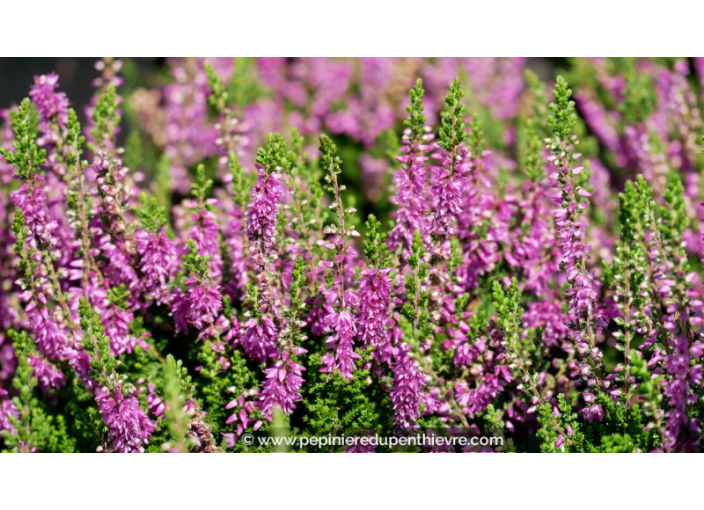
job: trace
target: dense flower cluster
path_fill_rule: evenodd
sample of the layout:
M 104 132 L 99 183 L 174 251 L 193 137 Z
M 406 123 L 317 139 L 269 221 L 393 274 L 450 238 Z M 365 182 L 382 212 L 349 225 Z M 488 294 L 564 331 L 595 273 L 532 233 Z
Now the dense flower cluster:
M 199 452 L 272 450 L 274 443 L 244 444 L 243 436 L 315 435 L 378 436 L 397 434 L 492 435 L 504 442 L 486 451 L 610 452 L 641 451 L 690 452 L 702 450 L 704 327 L 703 157 L 699 145 L 704 99 L 704 60 L 570 58 L 565 76 L 537 78 L 531 60 L 499 58 L 230 59 L 170 58 L 151 89 L 117 59 L 99 60 L 92 98 L 80 118 L 55 73 L 35 77 L 26 100 L 0 111 L 0 447 L 9 451 Z M 383 445 L 330 451 L 389 451 Z

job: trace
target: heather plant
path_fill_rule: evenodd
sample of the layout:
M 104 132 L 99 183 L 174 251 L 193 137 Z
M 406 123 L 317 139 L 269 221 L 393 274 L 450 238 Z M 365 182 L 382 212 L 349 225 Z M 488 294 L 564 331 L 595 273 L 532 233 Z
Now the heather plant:
M 26 100 L 0 113 L 0 450 L 16 452 L 250 452 L 295 451 L 697 452 L 702 448 L 704 321 L 701 141 L 704 65 L 700 59 L 568 59 L 561 75 L 540 80 L 526 59 L 168 59 L 163 82 L 147 88 L 128 60 L 99 60 L 93 98 L 83 110 L 69 101 L 55 73 L 36 77 Z M 496 439 L 500 442 L 453 445 L 359 443 L 359 438 L 419 436 Z M 270 441 L 296 437 L 297 444 Z

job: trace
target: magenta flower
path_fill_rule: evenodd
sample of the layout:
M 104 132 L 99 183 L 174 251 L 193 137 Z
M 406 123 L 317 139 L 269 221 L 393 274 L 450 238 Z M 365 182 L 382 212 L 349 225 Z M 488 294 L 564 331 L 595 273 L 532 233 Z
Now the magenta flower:
M 222 270 L 222 263 L 219 238 L 219 226 L 216 214 L 206 208 L 196 210 L 191 216 L 193 226 L 188 234 L 188 239 L 192 239 L 195 243 L 200 256 L 206 256 L 210 257 L 210 265 L 213 276 L 219 276 Z M 210 199 L 205 202 L 211 206 L 217 205 L 217 199 Z
M 176 254 L 174 244 L 165 234 L 165 229 L 163 228 L 157 233 L 150 233 L 144 230 L 140 230 L 135 233 L 137 252 L 140 258 L 139 269 L 142 276 L 140 280 L 142 291 L 146 299 L 153 300 L 158 304 L 168 304 L 171 297 L 168 284 L 176 265 Z
M 243 326 L 244 331 L 240 342 L 242 347 L 249 357 L 256 361 L 265 362 L 269 358 L 277 355 L 279 351 L 278 346 L 278 330 L 272 320 L 269 317 L 265 316 L 258 320 L 254 318 L 248 320 Z
M 154 391 L 154 385 L 150 383 L 147 386 L 147 390 L 148 390 L 146 398 L 147 404 L 147 410 L 150 414 L 156 418 L 162 418 L 164 415 L 165 405 L 163 401 Z
M 302 372 L 307 369 L 290 359 L 288 351 L 285 351 L 272 367 L 265 369 L 266 379 L 263 383 L 260 401 L 261 412 L 269 418 L 274 407 L 278 407 L 286 414 L 292 413 L 295 408 L 296 402 L 302 400 L 300 392 L 303 382 Z M 307 352 L 304 348 L 294 348 L 294 354 L 303 354 Z
M 430 146 L 417 143 L 412 143 L 410 130 L 406 130 L 402 138 L 404 145 L 401 150 L 403 155 L 396 157 L 404 166 L 394 174 L 393 180 L 396 190 L 395 195 L 390 199 L 397 207 L 395 223 L 388 240 L 389 248 L 394 252 L 401 241 L 404 243 L 404 252 L 407 256 L 416 231 L 420 231 L 422 236 L 427 235 L 428 227 L 425 216 L 430 206 L 425 195 L 427 191 L 427 170 L 424 164 L 429 159 L 424 154 Z M 432 135 L 428 134 L 423 137 L 428 142 L 432 139 Z
M 48 309 L 44 307 L 39 309 L 28 307 L 27 312 L 34 335 L 34 339 L 37 345 L 38 350 L 51 361 L 55 361 L 61 358 L 68 343 L 69 334 L 65 327 L 53 317 L 49 315 Z
M 360 359 L 360 355 L 354 351 L 354 337 L 356 333 L 356 329 L 353 317 L 347 309 L 339 313 L 334 311 L 325 317 L 325 321 L 326 331 L 332 334 L 326 339 L 326 347 L 330 349 L 334 349 L 334 353 L 326 353 L 322 358 L 321 363 L 322 365 L 321 372 L 330 373 L 337 370 L 341 376 L 351 380 L 356 367 L 355 362 Z
M 435 200 L 433 221 L 430 232 L 435 236 L 442 239 L 454 236 L 458 233 L 457 228 L 457 220 L 464 210 L 464 194 L 468 193 L 470 184 L 469 175 L 471 169 L 467 160 L 468 151 L 464 148 L 458 148 L 457 161 L 450 161 L 450 154 L 443 154 L 442 167 L 433 168 L 431 175 L 431 194 Z
M 111 449 L 120 453 L 144 453 L 144 447 L 149 443 L 152 433 L 156 428 L 157 424 L 149 419 L 147 415 L 140 407 L 137 398 L 133 396 L 124 396 L 119 386 L 111 390 L 104 388 L 100 389 L 96 394 L 95 398 L 104 422 L 108 429 L 108 434 Z
M 393 374 L 393 384 L 389 390 L 391 400 L 397 425 L 403 428 L 412 428 L 420 415 L 420 409 L 424 399 L 423 390 L 426 385 L 425 377 L 418 367 L 416 362 L 409 354 L 409 346 L 405 343 L 395 350 L 394 359 L 391 366 Z
M 364 346 L 372 346 L 374 350 L 374 355 L 377 361 L 386 363 L 390 361 L 392 348 L 388 331 L 391 283 L 387 277 L 391 269 L 367 269 L 362 271 L 358 289 L 359 307 L 357 317 L 357 334 Z
M 250 202 L 245 213 L 246 227 L 245 231 L 247 236 L 252 242 L 259 243 L 264 251 L 268 251 L 273 247 L 278 213 L 283 194 L 283 189 L 277 175 L 273 173 L 267 174 L 263 167 L 257 165 L 259 178 L 256 185 L 252 187 L 250 195 Z
M 54 389 L 60 389 L 65 383 L 65 376 L 59 369 L 53 366 L 40 356 L 29 356 L 29 364 L 32 368 L 34 377 L 37 379 L 39 388 L 45 393 L 49 393 Z
M 25 226 L 29 228 L 29 238 L 36 243 L 43 244 L 50 244 L 52 239 L 51 233 L 57 222 L 50 217 L 47 205 L 47 197 L 42 187 L 46 179 L 39 175 L 35 175 L 31 181 L 23 183 L 18 190 L 12 192 L 11 197 L 16 207 L 21 210 L 24 216 Z
M 201 329 L 206 325 L 214 322 L 222 308 L 222 297 L 219 288 L 208 282 L 199 282 L 199 278 L 191 277 L 185 282 L 186 290 L 178 289 L 174 292 L 172 304 L 172 312 L 175 320 L 177 332 L 187 331 L 190 326 Z
M 15 434 L 15 430 L 10 418 L 20 419 L 20 412 L 11 400 L 4 398 L 0 398 L 0 435 L 3 431 L 7 431 L 11 434 Z M 0 397 L 5 397 L 8 393 L 0 387 Z
M 59 76 L 55 73 L 51 73 L 47 75 L 35 76 L 34 80 L 34 84 L 30 91 L 29 95 L 37 109 L 39 115 L 41 131 L 45 134 L 49 134 L 49 123 L 54 119 L 61 128 L 65 128 L 68 121 L 68 112 L 69 102 L 65 93 L 56 91 L 58 84 Z

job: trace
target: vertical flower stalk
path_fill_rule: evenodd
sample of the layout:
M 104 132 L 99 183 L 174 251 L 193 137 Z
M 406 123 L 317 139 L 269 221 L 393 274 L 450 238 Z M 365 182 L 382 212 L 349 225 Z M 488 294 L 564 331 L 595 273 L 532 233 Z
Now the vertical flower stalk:
M 273 365 L 264 370 L 266 379 L 263 383 L 260 399 L 260 408 L 265 417 L 271 419 L 274 408 L 278 407 L 285 413 L 289 414 L 293 412 L 297 402 L 302 401 L 301 390 L 304 381 L 301 373 L 307 369 L 295 361 L 297 356 L 307 353 L 307 350 L 297 345 L 305 341 L 307 337 L 301 329 L 307 324 L 301 319 L 301 315 L 305 308 L 305 304 L 302 299 L 302 292 L 306 284 L 306 260 L 298 258 L 293 272 L 288 304 L 283 309 L 281 313 L 283 324 L 280 335 L 282 345 L 280 350 L 273 358 Z
M 169 286 L 176 264 L 176 253 L 174 244 L 166 234 L 166 220 L 163 208 L 158 205 L 156 199 L 149 199 L 143 195 L 142 200 L 143 207 L 139 212 L 142 228 L 135 232 L 136 248 L 139 260 L 138 264 L 140 276 L 140 291 L 146 302 L 153 301 L 160 305 L 169 304 L 171 297 Z
M 266 149 L 259 150 L 257 158 L 258 182 L 251 188 L 250 201 L 245 214 L 246 224 L 245 232 L 250 242 L 250 253 L 248 261 L 257 286 L 249 284 L 247 300 L 251 306 L 253 316 L 245 324 L 241 342 L 244 350 L 253 359 L 263 362 L 279 353 L 279 328 L 276 324 L 280 310 L 280 291 L 275 287 L 270 270 L 273 259 L 277 256 L 275 237 L 279 211 L 283 195 L 283 188 L 280 177 L 285 164 L 286 153 L 283 138 L 279 135 L 270 135 Z
M 549 159 L 557 169 L 550 177 L 556 190 L 554 198 L 559 206 L 554 212 L 560 258 L 560 267 L 566 274 L 568 286 L 565 296 L 575 323 L 574 336 L 575 348 L 585 362 L 580 372 L 585 380 L 589 389 L 599 391 L 602 385 L 600 374 L 603 354 L 597 343 L 599 328 L 596 306 L 597 294 L 594 276 L 587 266 L 591 248 L 585 241 L 587 223 L 583 216 L 588 206 L 591 193 L 584 188 L 587 181 L 585 168 L 573 165 L 580 155 L 574 152 L 574 146 L 579 142 L 572 131 L 577 119 L 571 99 L 571 91 L 563 77 L 558 77 L 553 95 L 555 100 L 549 107 L 548 123 L 553 136 L 545 142 L 552 153 Z M 602 406 L 594 403 L 594 396 L 588 391 L 583 394 L 588 406 L 584 411 L 586 419 L 601 421 L 604 415 Z
M 321 372 L 328 373 L 336 371 L 343 377 L 351 380 L 356 369 L 356 360 L 361 358 L 354 348 L 354 338 L 357 332 L 353 311 L 359 302 L 358 297 L 348 285 L 349 273 L 346 258 L 353 253 L 353 249 L 346 244 L 346 237 L 360 237 L 353 225 L 347 227 L 344 217 L 357 211 L 353 208 L 344 208 L 341 194 L 346 188 L 338 183 L 338 176 L 341 172 L 341 160 L 337 155 L 337 148 L 329 137 L 322 135 L 320 139 L 320 165 L 326 173 L 325 177 L 326 189 L 334 196 L 329 208 L 337 213 L 337 224 L 329 224 L 324 233 L 334 236 L 333 240 L 325 243 L 325 247 L 333 251 L 335 255 L 334 261 L 322 261 L 322 265 L 332 270 L 333 275 L 332 284 L 323 291 L 327 313 L 323 321 L 325 332 L 331 334 L 326 340 L 326 346 L 335 351 L 326 353 L 321 360 Z
M 104 331 L 100 319 L 84 298 L 80 300 L 79 311 L 81 327 L 85 334 L 82 346 L 92 354 L 90 363 L 92 376 L 98 385 L 95 395 L 95 400 L 107 429 L 108 442 L 103 449 L 123 453 L 142 453 L 157 426 L 156 422 L 152 421 L 141 407 L 132 389 L 116 371 L 117 362 L 110 352 L 110 341 Z
M 190 218 L 191 226 L 187 235 L 187 242 L 193 241 L 200 256 L 208 257 L 210 272 L 215 276 L 221 276 L 223 265 L 221 254 L 218 219 L 215 210 L 219 200 L 207 197 L 214 183 L 210 179 L 206 178 L 204 165 L 199 165 L 197 169 L 197 179 L 193 185 L 191 194 L 196 199 L 185 201 L 185 206 L 192 211 Z
M 359 306 L 357 317 L 358 326 L 357 334 L 364 347 L 372 347 L 376 363 L 390 363 L 393 350 L 389 328 L 394 326 L 392 320 L 390 324 L 391 300 L 391 288 L 392 284 L 390 278 L 389 256 L 385 236 L 380 230 L 381 225 L 374 216 L 370 215 L 367 225 L 367 235 L 365 251 L 370 267 L 361 271 L 358 290 Z
M 171 305 L 172 314 L 174 318 L 177 332 L 186 332 L 191 327 L 201 331 L 215 322 L 222 308 L 222 296 L 216 278 L 217 274 L 210 271 L 210 257 L 200 256 L 195 242 L 191 238 L 188 242 L 189 252 L 183 256 L 183 273 L 175 288 Z
M 56 239 L 52 234 L 54 222 L 47 207 L 47 197 L 44 189 L 45 180 L 38 169 L 45 163 L 45 150 L 38 147 L 36 137 L 31 130 L 30 103 L 26 98 L 11 118 L 16 140 L 14 152 L 3 148 L 0 153 L 15 170 L 14 177 L 22 182 L 19 189 L 11 193 L 12 200 L 17 208 L 12 229 L 15 239 L 14 249 L 20 259 L 19 268 L 23 278 L 20 282 L 21 289 L 20 300 L 26 303 L 24 307 L 40 353 L 53 361 L 63 358 L 69 337 L 66 323 L 76 330 L 73 317 L 62 291 L 54 264 Z
M 228 185 L 228 190 L 233 199 L 223 234 L 223 239 L 225 246 L 224 263 L 227 292 L 231 297 L 241 299 L 245 292 L 245 286 L 248 280 L 247 269 L 244 255 L 247 248 L 247 237 L 242 235 L 245 224 L 243 217 L 246 201 L 246 186 L 247 178 L 240 160 L 248 141 L 243 124 L 235 114 L 235 107 L 231 105 L 227 88 L 213 66 L 208 62 L 203 63 L 207 75 L 210 92 L 208 100 L 219 116 L 216 126 L 220 135 L 215 142 L 222 155 L 219 162 L 221 174 L 224 167 L 230 172 L 222 178 Z
M 401 245 L 405 259 L 409 254 L 415 232 L 420 231 L 423 236 L 428 236 L 428 228 L 426 215 L 430 213 L 427 202 L 427 179 L 425 163 L 428 159 L 425 153 L 434 138 L 425 124 L 426 120 L 424 113 L 422 80 L 418 79 L 414 88 L 410 92 L 411 101 L 407 109 L 409 116 L 404 122 L 405 128 L 402 139 L 404 145 L 401 150 L 402 154 L 396 158 L 402 164 L 402 168 L 396 171 L 393 178 L 395 193 L 391 201 L 397 206 L 394 226 L 388 238 L 389 247 L 393 252 Z
M 458 234 L 457 221 L 463 211 L 464 203 L 463 196 L 468 192 L 470 167 L 468 159 L 468 150 L 463 146 L 466 140 L 465 124 L 463 119 L 464 107 L 462 103 L 463 95 L 459 79 L 455 79 L 452 84 L 445 100 L 445 109 L 441 115 L 441 125 L 438 135 L 438 146 L 442 149 L 440 166 L 433 168 L 431 176 L 431 194 L 434 198 L 431 234 L 441 242 Z

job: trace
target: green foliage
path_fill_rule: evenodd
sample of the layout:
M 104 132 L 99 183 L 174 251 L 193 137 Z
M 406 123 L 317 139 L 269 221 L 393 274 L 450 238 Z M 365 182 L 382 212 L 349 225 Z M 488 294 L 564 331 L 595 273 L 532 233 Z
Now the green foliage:
M 553 92 L 554 102 L 550 103 L 547 121 L 550 129 L 554 137 L 564 140 L 568 139 L 571 135 L 577 120 L 577 116 L 575 110 L 575 103 L 571 99 L 572 91 L 568 86 L 567 82 L 562 76 L 558 76 L 556 81 L 555 88 Z
M 388 431 L 383 424 L 390 424 L 391 412 L 387 398 L 383 393 L 377 380 L 371 378 L 368 369 L 357 369 L 354 379 L 348 380 L 336 372 L 329 374 L 320 373 L 321 363 L 319 354 L 314 354 L 309 359 L 309 378 L 304 396 L 304 403 L 307 412 L 304 417 L 308 432 L 318 436 L 363 435 L 376 432 L 381 435 Z M 371 361 L 371 350 L 357 352 L 362 356 L 359 365 L 364 366 Z M 343 451 L 345 447 L 331 447 L 329 451 Z M 321 451 L 314 449 L 310 451 Z
M 403 316 L 407 319 L 407 323 L 401 322 L 402 327 L 406 324 L 406 329 L 410 328 L 410 331 L 405 331 L 408 339 L 413 339 L 416 343 L 431 337 L 433 330 L 433 325 L 429 305 L 429 292 L 424 283 L 430 274 L 430 265 L 425 260 L 425 250 L 420 232 L 416 231 L 408 262 L 409 272 L 406 276 L 405 285 L 407 300 L 403 305 L 402 310 Z
M 288 154 L 283 136 L 278 133 L 270 133 L 267 139 L 267 145 L 258 149 L 256 158 L 256 162 L 263 167 L 267 175 L 276 172 L 280 172 L 289 167 Z
M 411 139 L 412 143 L 419 143 L 422 139 L 425 133 L 425 127 L 426 117 L 424 114 L 423 98 L 425 93 L 421 79 L 417 79 L 414 87 L 410 91 L 410 103 L 405 110 L 410 114 L 404 122 L 404 126 L 411 130 Z
M 6 159 L 7 163 L 14 167 L 16 176 L 24 181 L 29 181 L 39 170 L 46 160 L 46 150 L 37 146 L 37 138 L 32 117 L 33 107 L 29 99 L 25 98 L 21 103 L 18 110 L 11 112 L 11 124 L 15 139 L 13 144 L 14 148 L 14 152 L 0 147 L 0 154 Z
M 482 157 L 485 147 L 485 141 L 484 132 L 481 121 L 475 116 L 472 119 L 469 126 L 470 127 L 470 131 L 467 137 L 467 143 L 473 159 L 477 160 Z
M 208 99 L 210 104 L 216 108 L 219 112 L 223 111 L 228 102 L 228 91 L 210 63 L 206 61 L 204 65 L 207 74 L 208 86 L 211 90 L 211 92 Z
M 119 382 L 116 375 L 117 360 L 111 353 L 110 348 L 109 339 L 105 333 L 99 316 L 89 304 L 85 298 L 81 297 L 79 303 L 79 307 L 78 312 L 80 320 L 80 326 L 85 334 L 82 344 L 83 348 L 92 354 L 91 363 L 91 375 L 100 385 L 112 390 Z
M 193 183 L 191 193 L 199 202 L 203 208 L 209 192 L 213 185 L 212 179 L 207 178 L 204 165 L 200 164 L 197 168 L 196 173 L 196 181 Z
M 36 397 L 37 380 L 29 363 L 29 355 L 35 355 L 32 342 L 27 333 L 11 330 L 7 332 L 14 345 L 18 364 L 13 379 L 13 385 L 18 395 L 12 399 L 12 403 L 19 411 L 19 418 L 10 414 L 9 419 L 14 431 L 4 431 L 0 434 L 5 443 L 5 452 L 27 452 L 36 451 L 54 453 L 69 453 L 75 450 L 75 441 L 68 433 L 64 417 L 60 414 L 52 415 L 47 412 L 47 406 Z
M 208 278 L 210 273 L 210 256 L 200 256 L 195 242 L 192 238 L 187 241 L 188 253 L 183 255 L 183 272 L 187 275 L 196 275 L 203 279 Z M 183 279 L 180 277 L 179 281 Z
M 623 68 L 625 80 L 625 87 L 623 93 L 623 102 L 620 107 L 626 125 L 636 125 L 645 121 L 650 115 L 656 106 L 657 98 L 655 89 L 648 74 L 643 72 L 639 72 L 636 65 L 636 58 L 623 58 Z
M 288 293 L 290 300 L 288 305 L 283 308 L 282 315 L 286 327 L 282 333 L 282 337 L 285 339 L 288 346 L 300 346 L 308 339 L 303 329 L 306 325 L 304 314 L 306 308 L 306 304 L 303 297 L 307 281 L 307 262 L 302 258 L 298 258 L 293 269 L 291 285 Z
M 462 100 L 464 94 L 461 87 L 459 78 L 455 78 L 445 99 L 445 106 L 444 110 L 441 114 L 441 126 L 438 133 L 438 145 L 443 149 L 447 151 L 453 151 L 458 147 L 466 140 L 466 136 L 464 120 L 464 106 Z
M 189 439 L 187 435 L 189 420 L 183 409 L 186 402 L 184 394 L 190 394 L 192 390 L 190 377 L 180 361 L 176 361 L 172 355 L 167 355 L 163 370 L 164 419 L 170 435 L 167 443 L 164 444 L 164 449 L 168 450 L 173 449 L 180 452 L 188 451 Z
M 21 210 L 17 210 L 13 218 L 13 224 L 11 228 L 16 240 L 12 247 L 15 253 L 20 257 L 19 262 L 19 268 L 26 280 L 19 283 L 23 289 L 27 289 L 27 282 L 33 282 L 33 276 L 38 264 L 32 255 L 36 250 L 28 244 L 28 240 L 29 228 L 25 226 L 24 216 Z
M 337 154 L 337 147 L 333 141 L 326 135 L 321 135 L 319 148 L 320 154 L 320 166 L 326 173 L 325 179 L 328 184 L 328 191 L 335 191 L 329 187 L 331 184 L 331 176 L 335 176 L 341 174 L 341 168 L 342 160 Z
M 532 118 L 537 133 L 541 139 L 548 135 L 546 123 L 548 118 L 548 103 L 546 87 L 545 83 L 533 72 L 528 68 L 524 74 L 528 88 L 532 97 Z
M 374 215 L 370 215 L 366 224 L 367 230 L 364 253 L 372 267 L 379 268 L 387 267 L 389 263 L 389 251 L 386 241 L 387 235 L 381 231 L 381 224 Z
M 517 280 L 514 276 L 511 282 L 508 292 L 504 291 L 501 285 L 498 281 L 494 281 L 493 288 L 494 307 L 497 313 L 496 323 L 504 333 L 505 340 L 511 344 L 517 344 L 520 339 L 520 323 L 523 311 L 520 302 L 520 293 Z
M 665 243 L 675 246 L 679 244 L 683 232 L 687 229 L 689 222 L 686 211 L 686 206 L 684 198 L 684 188 L 679 176 L 673 174 L 669 174 L 667 188 L 663 195 L 664 204 L 658 208 L 660 217 L 662 220 L 659 230 Z
M 114 85 L 109 84 L 99 96 L 95 108 L 93 109 L 92 116 L 94 128 L 90 131 L 95 142 L 89 145 L 92 152 L 96 152 L 100 149 L 106 149 L 115 143 L 115 135 L 117 126 L 120 124 L 119 105 L 117 99 L 117 92 Z
M 158 200 L 154 197 L 150 197 L 145 193 L 140 193 L 141 208 L 135 208 L 135 212 L 141 223 L 142 228 L 148 232 L 152 233 L 156 233 L 160 232 L 162 227 L 167 223 L 166 214 L 164 206 L 159 204 Z
M 331 224 L 327 226 L 327 231 L 331 234 L 340 234 L 340 241 L 338 244 L 338 252 L 344 248 L 343 237 L 347 235 L 355 237 L 359 236 L 354 224 L 350 225 L 345 229 L 344 217 L 349 216 L 353 216 L 357 211 L 355 207 L 344 208 L 342 194 L 346 189 L 346 185 L 340 185 L 338 177 L 342 172 L 342 160 L 337 154 L 337 147 L 329 137 L 325 135 L 321 135 L 319 148 L 320 152 L 320 166 L 325 173 L 324 178 L 326 190 L 333 194 L 334 200 L 327 208 L 337 211 L 337 225 Z
M 522 168 L 529 180 L 537 183 L 545 177 L 545 163 L 542 152 L 543 141 L 547 134 L 546 120 L 548 116 L 548 103 L 546 95 L 545 84 L 531 71 L 527 69 L 525 76 L 532 98 L 532 115 L 523 120 L 519 128 L 519 137 L 518 141 L 519 159 Z
M 202 404 L 202 408 L 207 414 L 208 422 L 212 427 L 212 432 L 215 437 L 220 437 L 220 432 L 225 432 L 228 428 L 226 421 L 230 413 L 226 408 L 229 401 L 238 396 L 246 394 L 257 388 L 261 377 L 261 372 L 250 367 L 244 354 L 239 350 L 228 351 L 227 358 L 231 364 L 230 370 L 223 371 L 218 353 L 214 351 L 212 342 L 207 341 L 202 344 L 196 345 L 194 351 L 200 367 L 195 380 L 195 396 Z

